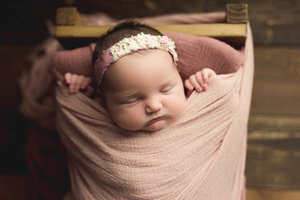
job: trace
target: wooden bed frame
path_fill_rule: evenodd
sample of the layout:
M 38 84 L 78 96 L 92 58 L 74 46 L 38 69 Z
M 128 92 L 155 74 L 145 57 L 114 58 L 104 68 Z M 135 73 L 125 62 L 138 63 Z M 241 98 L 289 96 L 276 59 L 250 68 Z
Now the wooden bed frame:
M 247 35 L 248 9 L 248 5 L 245 3 L 226 3 L 226 23 L 214 23 L 192 24 L 158 25 L 153 25 L 153 27 L 161 31 L 167 31 L 183 33 L 195 35 L 200 36 L 205 36 L 217 38 L 238 47 L 244 45 Z M 98 37 L 107 31 L 107 30 L 113 26 L 95 26 L 85 25 L 79 13 L 75 7 L 57 7 L 56 22 L 55 37 L 67 48 L 73 48 L 77 46 L 82 46 L 91 42 L 96 41 Z

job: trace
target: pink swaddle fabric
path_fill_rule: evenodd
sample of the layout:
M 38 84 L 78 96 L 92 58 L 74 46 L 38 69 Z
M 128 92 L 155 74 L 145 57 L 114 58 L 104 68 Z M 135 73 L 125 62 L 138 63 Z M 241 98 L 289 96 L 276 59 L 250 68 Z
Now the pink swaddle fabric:
M 24 74 L 20 82 L 24 97 L 20 109 L 22 114 L 28 117 L 41 126 L 51 130 L 56 128 L 53 122 L 56 120 L 55 113 L 55 109 L 56 103 L 49 89 L 55 83 L 55 79 L 48 73 L 48 69 L 56 71 L 56 78 L 60 80 L 62 73 L 71 72 L 92 76 L 91 60 L 90 58 L 93 47 L 91 46 L 81 48 L 70 51 L 62 51 L 57 41 L 52 38 L 41 45 L 46 49 L 44 57 L 34 60 L 31 72 Z M 189 37 L 181 38 L 179 36 L 176 42 L 177 46 L 186 45 L 185 49 L 177 49 L 180 59 L 179 68 L 183 77 L 187 76 L 195 70 L 205 67 L 211 67 L 219 73 L 224 74 L 234 72 L 241 66 L 243 67 L 242 78 L 240 88 L 240 97 L 239 116 L 235 126 L 240 126 L 242 130 L 236 131 L 236 135 L 246 138 L 246 129 L 250 103 L 253 72 L 253 53 L 251 32 L 249 28 L 247 43 L 245 51 L 235 51 L 227 45 L 223 54 L 215 54 L 215 50 L 211 49 L 209 54 L 207 50 L 197 47 L 197 45 L 192 45 L 195 41 Z M 145 23 L 155 24 L 200 23 L 224 22 L 225 17 L 225 13 L 200 13 L 196 14 L 180 14 L 151 17 L 138 20 Z M 47 190 L 43 197 L 48 199 L 52 199 L 50 193 L 55 193 L 52 187 L 58 187 L 57 184 L 53 184 L 55 179 L 52 171 L 41 171 L 40 169 L 33 172 L 39 179 L 38 184 Z M 104 17 L 94 14 L 90 16 L 83 16 L 87 23 L 93 25 L 99 25 L 116 24 L 118 21 L 107 16 Z M 231 149 L 236 153 L 240 153 L 239 170 L 234 176 L 238 176 L 244 173 L 246 144 L 244 142 L 242 147 Z M 37 155 L 39 159 L 37 166 L 50 169 L 52 165 L 45 164 L 46 156 L 38 152 L 39 148 L 33 148 L 32 154 Z M 243 187 L 240 182 L 234 182 L 234 192 L 240 193 L 239 188 Z M 200 65 L 203 59 L 216 64 L 205 66 Z M 216 185 L 215 190 L 217 193 L 228 188 L 223 188 Z M 78 188 L 75 182 L 76 178 L 72 178 L 72 188 Z M 203 199 L 197 197 L 193 198 L 180 196 L 178 199 Z M 71 178 L 75 174 L 74 171 L 80 172 L 80 166 L 75 170 L 71 170 Z M 206 187 L 213 187 L 208 183 L 203 180 L 204 191 Z M 226 179 L 218 173 L 210 179 L 212 179 L 217 176 L 218 179 Z M 36 144 L 42 146 L 46 143 L 37 140 Z M 97 176 L 91 171 L 88 176 L 93 177 Z M 38 132 L 40 136 L 44 137 L 44 133 Z M 175 41 L 178 35 L 172 35 Z M 52 143 L 47 140 L 45 140 L 47 145 Z M 90 199 L 88 195 L 82 199 Z M 60 179 L 60 174 L 54 174 Z M 78 185 L 85 185 L 81 181 Z M 225 147 L 229 143 L 224 142 Z M 51 65 L 48 64 L 52 58 Z M 85 180 L 89 178 L 83 178 L 80 180 Z M 237 164 L 232 161 L 232 165 Z M 221 43 L 221 47 L 225 46 Z M 60 166 L 56 168 L 64 168 Z M 83 150 L 88 152 L 90 150 Z M 82 192 L 87 193 L 87 191 Z
M 253 72 L 253 50 L 250 29 L 245 49 L 238 51 L 226 44 L 210 38 L 202 38 L 196 42 L 198 47 L 191 45 L 182 46 L 177 50 L 179 55 L 179 67 L 188 67 L 183 63 L 188 60 L 189 72 L 181 73 L 183 77 L 202 67 L 210 67 L 220 73 L 225 71 L 230 74 L 220 75 L 209 80 L 209 90 L 200 94 L 194 93 L 189 97 L 186 108 L 180 118 L 170 126 L 158 132 L 152 133 L 131 133 L 118 128 L 111 120 L 108 113 L 103 107 L 82 94 L 70 95 L 62 85 L 58 86 L 56 95 L 58 106 L 57 126 L 62 140 L 69 153 L 69 162 L 72 190 L 75 199 L 192 199 L 217 200 L 221 199 L 240 200 L 243 192 L 247 129 L 247 125 L 251 96 Z M 180 39 L 184 45 L 186 40 L 194 40 L 194 36 L 183 36 L 179 33 L 171 36 L 180 47 Z M 187 55 L 194 52 L 190 47 L 198 48 L 199 55 Z M 186 61 L 183 56 L 188 56 Z M 209 55 L 214 55 L 206 60 Z

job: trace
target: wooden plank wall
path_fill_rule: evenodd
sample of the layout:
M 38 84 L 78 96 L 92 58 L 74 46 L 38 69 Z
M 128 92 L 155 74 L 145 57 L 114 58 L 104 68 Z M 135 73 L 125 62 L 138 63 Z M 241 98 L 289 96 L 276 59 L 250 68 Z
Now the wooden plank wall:
M 300 176 L 292 176 L 300 162 L 299 150 L 300 132 L 300 31 L 300 0 L 281 1 L 275 0 L 248 0 L 249 18 L 253 33 L 255 45 L 255 73 L 251 114 L 249 126 L 249 147 L 247 161 L 247 184 L 254 187 L 300 189 Z M 32 1 L 28 3 L 22 1 L 17 5 L 5 5 L 1 8 L 11 11 L 8 17 L 1 17 L 1 20 L 6 20 L 0 33 L 1 78 L 0 83 L 1 90 L 0 107 L 1 116 L 0 120 L 5 122 L 1 126 L 0 144 L 3 144 L 1 148 L 2 152 L 12 150 L 7 143 L 14 143 L 15 139 L 21 130 L 12 128 L 19 118 L 17 108 L 20 98 L 17 84 L 17 80 L 23 70 L 31 66 L 26 57 L 34 47 L 47 37 L 47 31 L 44 25 L 44 20 L 54 21 L 55 8 L 64 5 L 71 5 L 77 7 L 80 12 L 93 14 L 91 13 L 98 11 L 104 12 L 116 18 L 140 17 L 174 13 L 188 13 L 201 12 L 224 11 L 226 1 L 220 0 L 163 0 L 112 0 L 108 1 L 78 0 L 52 1 L 48 0 L 37 4 Z M 283 163 L 290 163 L 290 168 Z M 16 161 L 10 160 L 8 165 Z M 242 2 L 237 0 L 227 2 Z M 7 134 L 2 134 L 4 129 Z

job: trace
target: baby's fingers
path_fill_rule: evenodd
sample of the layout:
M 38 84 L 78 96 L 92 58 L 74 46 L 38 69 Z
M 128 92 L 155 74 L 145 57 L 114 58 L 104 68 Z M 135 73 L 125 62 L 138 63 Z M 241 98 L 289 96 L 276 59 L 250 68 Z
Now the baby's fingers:
M 205 92 L 207 88 L 207 85 L 205 80 L 204 80 L 202 75 L 202 71 L 200 71 L 196 73 L 195 76 L 196 79 L 198 84 L 201 89 L 200 91 L 204 90 Z
M 191 75 L 189 79 L 190 83 L 197 92 L 201 92 L 203 90 L 202 87 L 202 80 L 201 76 L 200 76 L 196 74 L 197 75 Z
M 71 78 L 72 74 L 70 73 L 66 73 L 64 77 L 65 78 L 65 82 L 68 84 L 72 83 L 71 82 Z
M 69 88 L 69 92 L 72 93 L 76 93 L 78 92 L 80 88 L 80 84 L 83 78 L 84 77 L 81 77 L 75 74 L 71 75 L 70 79 Z
M 217 75 L 216 74 L 212 69 L 208 68 L 204 68 L 202 71 L 202 78 L 204 83 L 206 83 L 210 77 Z
M 190 91 L 192 91 L 194 88 L 192 84 L 191 84 L 189 79 L 186 79 L 184 83 L 185 87 Z

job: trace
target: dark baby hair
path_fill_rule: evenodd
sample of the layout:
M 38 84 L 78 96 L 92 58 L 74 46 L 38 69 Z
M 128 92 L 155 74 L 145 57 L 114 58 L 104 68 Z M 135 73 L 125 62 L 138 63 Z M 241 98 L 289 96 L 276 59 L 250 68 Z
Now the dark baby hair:
M 121 40 L 128 37 L 137 35 L 142 32 L 146 34 L 155 35 L 162 35 L 162 33 L 148 25 L 144 24 L 134 21 L 130 20 L 132 21 L 126 21 L 117 25 L 110 30 L 99 38 L 96 45 L 95 49 L 93 53 L 92 63 L 94 64 L 95 63 L 97 59 L 103 51 L 109 48 Z

